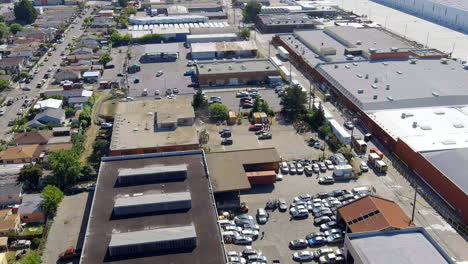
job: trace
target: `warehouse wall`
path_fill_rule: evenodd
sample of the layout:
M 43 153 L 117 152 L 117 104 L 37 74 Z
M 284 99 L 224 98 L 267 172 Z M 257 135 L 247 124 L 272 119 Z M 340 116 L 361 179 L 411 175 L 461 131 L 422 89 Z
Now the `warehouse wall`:
M 110 156 L 134 155 L 141 154 L 155 153 L 166 152 L 180 151 L 195 150 L 200 149 L 200 148 L 199 144 L 193 144 L 189 145 L 167 146 L 163 147 L 145 148 L 132 149 L 118 150 L 111 150 L 110 152 Z
M 468 11 L 463 10 L 432 2 L 428 0 L 372 0 L 375 2 L 383 4 L 396 9 L 404 11 L 425 19 L 459 30 L 463 31 L 468 32 Z
M 417 174 L 449 203 L 463 220 L 465 224 L 468 224 L 468 208 L 466 205 L 466 201 L 468 201 L 468 195 L 441 172 L 419 153 L 413 151 L 402 139 L 398 139 L 395 149 L 395 154 L 403 160 L 408 166 L 412 170 Z

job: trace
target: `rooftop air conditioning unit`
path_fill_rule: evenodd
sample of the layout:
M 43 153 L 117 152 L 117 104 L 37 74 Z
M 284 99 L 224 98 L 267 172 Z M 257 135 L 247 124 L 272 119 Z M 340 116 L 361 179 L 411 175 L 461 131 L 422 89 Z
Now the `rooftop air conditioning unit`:
M 391 47 L 391 51 L 394 52 L 398 52 L 398 48 L 396 47 Z
M 357 40 L 356 43 L 356 45 L 362 45 L 362 41 L 361 40 Z
M 364 92 L 364 90 L 363 89 L 359 89 L 357 90 L 358 94 L 363 94 Z
M 375 76 L 374 83 L 378 83 L 378 78 L 376 77 Z
M 378 95 L 374 95 L 373 98 L 375 100 L 379 99 L 378 98 Z
M 410 59 L 410 64 L 416 64 L 418 60 L 414 58 Z
M 334 66 L 334 68 L 338 68 L 339 67 L 336 63 Z
M 448 59 L 446 58 L 442 58 L 441 61 L 442 64 L 448 64 Z
M 414 121 L 412 125 L 413 128 L 416 128 L 418 126 L 416 121 Z
M 390 101 L 394 101 L 394 100 L 391 96 L 387 96 L 387 99 Z
M 435 97 L 439 97 L 439 94 L 436 92 L 432 92 L 432 95 Z
M 369 74 L 366 74 L 365 77 L 365 79 L 368 79 L 369 78 Z
M 386 90 L 390 90 L 390 85 L 388 83 L 386 86 Z

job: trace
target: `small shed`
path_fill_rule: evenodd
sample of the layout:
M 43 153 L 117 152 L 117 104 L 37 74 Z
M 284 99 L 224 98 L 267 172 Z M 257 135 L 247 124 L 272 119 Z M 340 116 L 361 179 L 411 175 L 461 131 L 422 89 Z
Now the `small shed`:
M 83 78 L 85 82 L 92 83 L 97 83 L 99 80 L 100 76 L 100 72 L 98 71 L 88 71 L 83 74 Z
M 256 112 L 254 113 L 253 114 L 254 122 L 255 124 L 268 123 L 268 118 L 266 114 L 267 113 L 261 112 Z
M 231 124 L 231 125 L 236 123 L 236 121 L 237 117 L 235 112 L 231 111 L 230 110 L 229 115 L 228 123 Z

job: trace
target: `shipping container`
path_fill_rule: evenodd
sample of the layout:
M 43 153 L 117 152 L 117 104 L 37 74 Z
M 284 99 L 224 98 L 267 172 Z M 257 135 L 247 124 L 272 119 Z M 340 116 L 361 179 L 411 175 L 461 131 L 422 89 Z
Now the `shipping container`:
M 289 59 L 289 53 L 284 47 L 280 46 L 278 47 L 279 55 L 282 59 L 287 60 Z
M 265 171 L 251 172 L 247 172 L 246 175 L 248 178 L 249 182 L 251 185 L 260 184 L 272 184 L 276 182 L 276 172 L 273 170 L 269 171 Z
M 330 124 L 332 127 L 333 132 L 334 134 L 338 139 L 341 143 L 347 145 L 351 143 L 351 137 L 349 133 L 335 120 L 330 120 Z

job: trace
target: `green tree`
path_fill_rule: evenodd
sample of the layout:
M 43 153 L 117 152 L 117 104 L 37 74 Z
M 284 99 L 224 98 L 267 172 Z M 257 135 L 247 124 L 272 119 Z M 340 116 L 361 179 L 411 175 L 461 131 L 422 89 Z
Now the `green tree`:
M 214 103 L 209 106 L 209 111 L 211 118 L 212 118 L 217 121 L 223 121 L 228 119 L 229 115 L 229 110 L 227 106 L 223 104 L 219 103 Z
M 88 179 L 94 178 L 96 175 L 97 174 L 95 169 L 94 168 L 94 167 L 89 164 L 87 164 L 82 168 L 82 172 L 81 172 L 83 176 L 84 177 Z
M 50 153 L 49 158 L 49 163 L 52 169 L 53 173 L 53 179 L 54 185 L 58 186 L 61 189 L 63 189 L 69 185 L 74 184 L 81 175 L 81 164 L 79 159 L 79 155 L 73 151 L 69 150 L 57 150 Z
M 306 109 L 305 104 L 307 102 L 307 98 L 306 93 L 303 92 L 300 86 L 296 85 L 288 88 L 286 88 L 286 92 L 281 99 L 282 111 L 294 120 L 298 118 L 300 114 L 304 113 Z
M 136 8 L 132 6 L 129 6 L 124 9 L 124 13 L 128 15 L 135 15 L 137 13 L 137 9 Z
M 74 108 L 68 107 L 66 107 L 64 108 L 65 112 L 66 118 L 69 118 L 75 115 L 76 111 Z
M 161 43 L 162 39 L 163 40 L 165 39 L 159 34 L 147 34 L 137 39 L 139 43 L 146 44 L 157 43 Z
M 79 118 L 80 121 L 86 121 L 87 125 L 85 127 L 90 124 L 91 120 L 92 108 L 87 105 L 86 104 L 83 108 L 83 111 L 80 113 Z
M 38 15 L 38 14 L 31 1 L 27 0 L 22 0 L 19 2 L 14 4 L 14 12 L 16 19 L 20 21 L 24 21 L 25 23 L 30 24 L 34 22 Z
M 0 90 L 2 90 L 8 87 L 9 85 L 9 81 L 7 80 L 0 80 Z
M 261 105 L 261 112 L 265 112 L 266 114 L 270 114 L 272 110 L 270 108 L 268 102 L 264 100 Z
M 31 75 L 27 72 L 22 72 L 19 74 L 19 78 L 22 79 L 28 79 L 30 76 Z
M 330 125 L 328 124 L 324 124 L 318 128 L 318 133 L 319 137 L 323 138 L 330 137 L 332 134 L 332 129 Z
M 102 57 L 99 58 L 99 62 L 105 66 L 108 63 L 112 61 L 112 55 L 111 57 L 110 53 L 106 53 L 100 56 Z
M 201 90 L 200 88 L 194 95 L 193 98 L 192 107 L 193 105 L 194 110 L 198 110 L 206 108 L 206 107 L 208 104 L 207 100 L 205 99 Z
M 261 5 L 259 2 L 255 1 L 250 1 L 244 8 L 242 11 L 243 11 L 243 16 L 245 21 L 248 22 L 255 22 L 255 20 L 258 14 L 260 13 L 261 9 Z
M 323 108 L 320 105 L 320 108 L 314 111 L 308 113 L 308 120 L 307 120 L 310 126 L 316 129 L 320 127 L 324 124 L 326 120 Z
M 88 160 L 93 163 L 98 163 L 100 162 L 102 157 L 107 155 L 109 151 L 109 147 L 110 145 L 109 141 L 100 139 L 98 140 L 96 140 L 93 144 L 93 151 Z
M 40 256 L 37 251 L 29 251 L 29 253 L 21 259 L 19 263 L 22 264 L 40 264 L 41 262 Z
M 119 0 L 118 2 L 120 6 L 124 8 L 128 6 L 128 0 Z
M 73 145 L 72 151 L 73 151 L 78 155 L 80 155 L 84 149 L 84 144 L 87 138 L 85 134 L 81 133 L 76 133 L 71 136 L 71 140 Z
M 250 33 L 250 30 L 247 28 L 242 28 L 241 32 L 240 33 L 241 38 L 244 39 L 249 39 L 251 31 Z
M 355 156 L 355 155 L 349 147 L 343 146 L 344 147 L 340 147 L 337 152 L 342 153 L 346 159 L 350 162 L 352 161 Z
M 5 23 L 0 23 L 0 39 L 3 39 L 8 37 L 10 33 L 9 29 Z
M 22 25 L 17 23 L 14 23 L 10 25 L 10 31 L 12 34 L 16 34 L 18 32 L 23 30 L 24 29 Z
M 51 185 L 47 185 L 42 192 L 42 197 L 44 201 L 43 207 L 47 214 L 52 215 L 54 215 L 58 206 L 63 199 L 64 195 L 62 191 L 58 188 L 55 186 Z
M 21 168 L 17 181 L 25 184 L 31 188 L 32 189 L 37 189 L 40 180 L 43 174 L 43 170 L 42 169 L 39 165 L 35 164 L 30 164 Z

